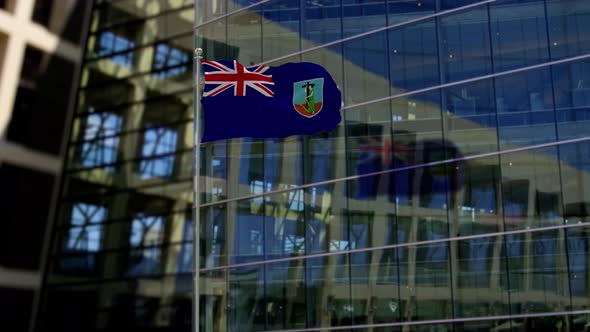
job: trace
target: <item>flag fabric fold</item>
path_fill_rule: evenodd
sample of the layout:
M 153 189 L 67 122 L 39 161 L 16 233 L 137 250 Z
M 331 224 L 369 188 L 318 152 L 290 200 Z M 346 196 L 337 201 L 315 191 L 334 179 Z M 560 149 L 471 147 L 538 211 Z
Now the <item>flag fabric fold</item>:
M 289 63 L 274 67 L 264 65 L 245 67 L 237 61 L 203 61 L 204 81 L 204 89 L 201 101 L 204 117 L 204 134 L 200 142 L 209 142 L 218 140 L 242 137 L 261 138 L 279 138 L 295 135 L 309 135 L 320 132 L 331 132 L 341 120 L 340 110 L 342 104 L 341 93 L 332 77 L 322 66 L 311 63 Z

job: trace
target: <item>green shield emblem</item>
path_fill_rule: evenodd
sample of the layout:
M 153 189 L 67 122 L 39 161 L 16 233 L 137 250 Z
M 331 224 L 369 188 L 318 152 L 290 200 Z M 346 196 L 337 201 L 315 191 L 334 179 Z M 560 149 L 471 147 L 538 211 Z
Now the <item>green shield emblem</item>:
M 323 104 L 323 88 L 324 78 L 317 78 L 303 81 L 295 82 L 293 88 L 293 105 L 295 110 L 301 115 L 310 118 L 316 115 L 321 111 Z

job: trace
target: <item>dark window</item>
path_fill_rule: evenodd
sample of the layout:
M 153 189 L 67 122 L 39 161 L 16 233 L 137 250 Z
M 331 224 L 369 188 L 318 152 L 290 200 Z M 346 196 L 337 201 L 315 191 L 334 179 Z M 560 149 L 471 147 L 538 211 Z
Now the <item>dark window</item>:
M 42 25 L 47 26 L 49 25 L 53 4 L 53 0 L 36 0 L 33 13 L 33 21 Z
M 72 63 L 58 57 L 53 57 L 33 48 L 28 47 L 26 51 L 11 119 L 7 129 L 7 140 L 22 144 L 30 148 L 53 154 L 58 154 L 63 140 L 65 119 L 67 113 L 74 67 Z
M 23 332 L 28 331 L 28 327 L 32 308 L 34 292 L 31 290 L 16 289 L 0 288 L 0 311 L 2 314 L 2 325 L 8 330 L 16 332 Z
M 20 142 L 24 139 L 27 127 L 30 125 L 30 119 L 33 115 L 33 108 L 37 93 L 38 78 L 42 76 L 42 68 L 43 52 L 33 48 L 27 47 L 25 52 L 20 79 L 11 120 L 8 130 L 8 139 L 13 141 Z
M 49 175 L 3 163 L 0 167 L 0 211 L 2 211 L 2 221 L 0 229 L 0 265 L 22 269 L 38 269 L 43 240 L 43 236 L 48 218 L 54 178 Z
M 76 44 L 82 44 L 82 38 L 87 27 L 84 26 L 84 20 L 85 14 L 89 6 L 87 1 L 76 1 L 69 7 L 69 11 L 67 17 L 58 31 L 54 31 L 59 34 L 61 38 L 67 40 Z

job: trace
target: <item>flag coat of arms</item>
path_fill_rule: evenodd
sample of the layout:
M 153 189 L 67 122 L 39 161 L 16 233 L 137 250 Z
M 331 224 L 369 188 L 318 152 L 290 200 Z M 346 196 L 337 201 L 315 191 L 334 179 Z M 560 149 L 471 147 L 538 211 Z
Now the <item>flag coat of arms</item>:
M 340 91 L 330 74 L 321 66 L 313 63 L 289 63 L 274 67 L 263 65 L 246 68 L 237 61 L 203 61 L 204 81 L 204 89 L 201 101 L 204 114 L 204 134 L 201 142 L 206 142 L 241 137 L 264 138 L 279 138 L 294 135 L 308 135 L 320 132 L 328 132 L 333 130 L 341 120 L 340 110 L 342 104 Z

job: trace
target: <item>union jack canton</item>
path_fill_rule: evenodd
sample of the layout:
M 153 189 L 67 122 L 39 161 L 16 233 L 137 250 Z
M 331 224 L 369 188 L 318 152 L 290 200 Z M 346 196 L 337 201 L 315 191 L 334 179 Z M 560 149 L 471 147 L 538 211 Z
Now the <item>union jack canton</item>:
M 241 97 L 246 96 L 247 91 L 246 87 L 250 87 L 255 91 L 267 97 L 274 97 L 274 93 L 267 85 L 274 85 L 272 75 L 268 75 L 262 74 L 270 68 L 266 65 L 262 65 L 248 69 L 234 59 L 233 64 L 233 69 L 219 62 L 215 61 L 202 60 L 202 64 L 209 66 L 215 69 L 214 71 L 205 71 L 205 85 L 216 85 L 211 89 L 206 89 L 203 95 L 205 97 L 212 97 L 218 95 L 222 92 L 232 87 L 234 96 Z

